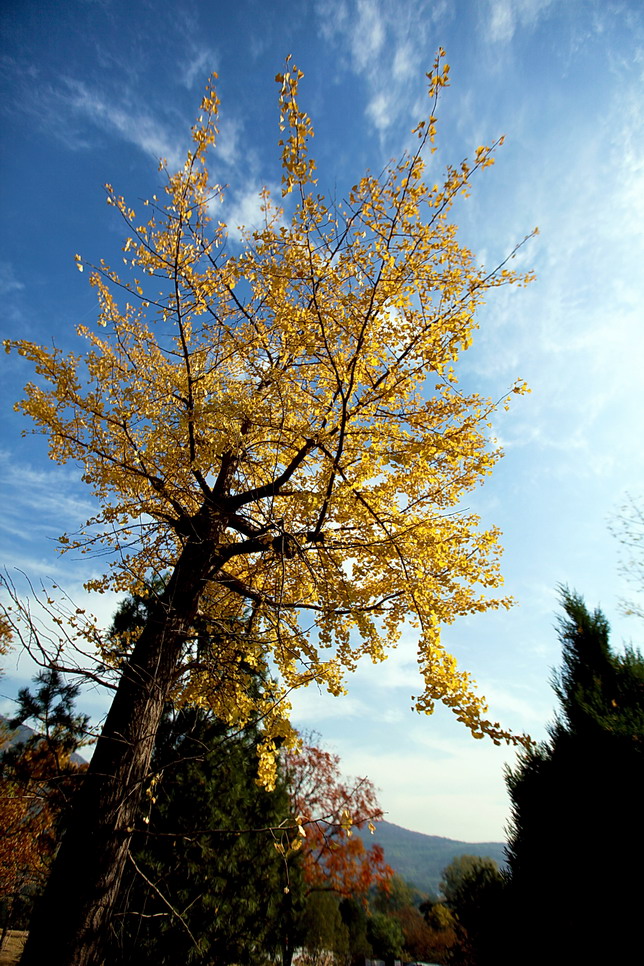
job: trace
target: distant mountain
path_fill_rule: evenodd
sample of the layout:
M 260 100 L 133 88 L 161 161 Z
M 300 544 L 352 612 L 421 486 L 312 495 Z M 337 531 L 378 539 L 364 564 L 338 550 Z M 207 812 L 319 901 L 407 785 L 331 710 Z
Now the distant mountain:
M 0 714 L 0 749 L 7 747 L 8 748 L 24 744 L 32 737 L 35 732 L 27 726 L 23 725 L 18 725 L 13 731 L 9 726 L 9 720 Z
M 25 725 L 18 725 L 16 729 L 10 729 L 9 724 L 9 719 L 0 714 L 0 754 L 2 754 L 2 750 L 14 747 L 18 745 L 26 744 L 36 733 L 33 729 Z M 87 760 L 74 751 L 69 758 L 71 762 L 78 765 L 87 765 Z
M 411 831 L 386 821 L 376 823 L 376 832 L 372 835 L 364 829 L 360 834 L 366 845 L 377 844 L 383 848 L 386 862 L 393 868 L 395 872 L 422 892 L 438 893 L 442 870 L 456 857 L 464 854 L 493 858 L 501 868 L 505 863 L 504 843 L 497 842 L 481 843 L 469 843 Z
M 356 833 L 362 837 L 366 846 L 377 844 L 383 848 L 386 862 L 403 878 L 422 892 L 437 894 L 443 869 L 456 857 L 464 854 L 493 858 L 501 868 L 505 863 L 504 842 L 471 843 L 415 832 L 386 821 L 376 823 L 376 832 L 372 836 L 366 829 Z M 12 733 L 5 730 L 9 720 L 0 716 L 0 755 L 2 747 L 26 742 L 35 733 L 31 728 L 21 725 Z M 86 764 L 85 760 L 75 752 L 70 759 L 78 764 Z

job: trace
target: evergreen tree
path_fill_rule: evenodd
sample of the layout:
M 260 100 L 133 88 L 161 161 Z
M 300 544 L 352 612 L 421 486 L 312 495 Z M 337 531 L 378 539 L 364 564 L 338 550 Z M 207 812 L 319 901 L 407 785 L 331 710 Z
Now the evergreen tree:
M 166 713 L 155 749 L 152 777 L 147 787 L 141 829 L 135 837 L 109 960 L 115 966 L 155 964 L 257 964 L 265 962 L 291 938 L 293 915 L 298 912 L 298 865 L 289 859 L 288 872 L 283 856 L 273 845 L 281 846 L 281 834 L 267 831 L 289 821 L 289 798 L 283 781 L 270 793 L 257 785 L 257 731 L 251 728 L 236 734 L 204 710 L 192 707 Z
M 615 962 L 622 957 L 629 962 L 639 941 L 640 888 L 632 876 L 640 877 L 644 858 L 641 811 L 644 776 L 644 657 L 632 649 L 619 656 L 610 650 L 608 623 L 600 610 L 590 614 L 580 596 L 563 588 L 561 594 L 564 613 L 558 628 L 563 650 L 562 668 L 552 681 L 561 706 L 547 741 L 520 755 L 518 766 L 505 776 L 513 804 L 509 843 L 511 919 L 517 928 L 508 950 L 508 961 L 527 963 Z
M 281 773 L 272 793 L 258 783 L 258 747 L 263 737 L 257 724 L 237 730 L 203 707 L 188 704 L 179 708 L 168 703 L 158 734 L 138 831 L 134 838 L 112 939 L 111 962 L 121 964 L 172 963 L 261 963 L 278 949 L 287 965 L 300 936 L 302 908 L 300 856 L 291 847 L 302 842 L 293 830 L 293 811 L 285 777 Z M 130 595 L 118 606 L 109 633 L 114 657 L 126 652 L 145 621 L 163 584 L 161 579 L 143 595 Z M 221 650 L 222 637 L 247 639 L 249 623 L 248 615 L 236 621 L 210 621 L 197 614 L 187 644 L 194 662 L 205 663 Z M 242 649 L 237 657 L 253 694 L 266 690 L 267 670 L 263 660 L 247 665 Z M 238 669 L 221 666 L 218 674 L 238 673 Z
M 10 728 L 16 728 L 29 720 L 35 724 L 34 734 L 26 741 L 3 755 L 5 762 L 16 759 L 25 751 L 37 747 L 47 750 L 61 770 L 67 765 L 68 760 L 87 740 L 89 719 L 87 715 L 76 713 L 74 705 L 80 690 L 79 683 L 66 683 L 58 670 L 50 668 L 37 673 L 34 679 L 36 689 L 20 688 L 16 701 L 17 705 L 16 712 L 9 724 Z
M 394 960 L 402 958 L 404 945 L 404 935 L 402 927 L 397 919 L 384 913 L 375 911 L 367 919 L 367 937 L 372 947 L 375 957 L 384 961 L 387 966 L 393 966 Z
M 504 903 L 504 879 L 494 859 L 473 855 L 462 855 L 455 858 L 443 871 L 440 886 L 447 906 L 455 918 L 457 941 L 450 961 L 461 966 L 494 966 L 498 959 L 499 936 L 503 933 L 505 926 L 503 921 Z
M 331 891 L 310 892 L 306 898 L 302 920 L 303 942 L 305 950 L 299 958 L 300 966 L 323 966 L 329 962 L 329 953 L 337 960 L 345 961 L 351 953 L 349 928 L 343 920 L 340 907 L 342 901 L 338 895 Z
M 369 958 L 374 954 L 371 945 L 367 937 L 368 923 L 368 912 L 366 904 L 362 898 L 352 897 L 344 897 L 340 902 L 339 909 L 348 934 L 348 953 L 347 960 L 357 966 L 363 966 L 365 958 Z

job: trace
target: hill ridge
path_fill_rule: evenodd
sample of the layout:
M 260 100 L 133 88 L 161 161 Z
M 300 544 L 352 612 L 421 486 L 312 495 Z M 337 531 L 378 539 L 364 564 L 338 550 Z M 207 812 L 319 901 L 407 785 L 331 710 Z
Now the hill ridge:
M 359 833 L 366 846 L 376 844 L 383 848 L 385 860 L 395 872 L 422 892 L 438 893 L 442 870 L 456 857 L 462 855 L 473 855 L 492 858 L 501 867 L 505 865 L 505 842 L 470 842 L 414 831 L 387 820 L 376 823 L 373 835 L 364 830 Z

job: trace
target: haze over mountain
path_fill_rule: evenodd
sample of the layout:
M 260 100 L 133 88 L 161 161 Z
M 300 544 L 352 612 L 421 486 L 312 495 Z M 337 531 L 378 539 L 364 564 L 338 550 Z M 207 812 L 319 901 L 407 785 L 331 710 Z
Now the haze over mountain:
M 438 893 L 442 870 L 456 857 L 464 854 L 492 858 L 501 868 L 505 863 L 505 844 L 500 842 L 470 843 L 422 833 L 409 830 L 387 821 L 376 823 L 376 830 L 372 835 L 365 831 L 360 833 L 366 845 L 378 844 L 383 848 L 386 862 L 404 879 L 422 892 Z

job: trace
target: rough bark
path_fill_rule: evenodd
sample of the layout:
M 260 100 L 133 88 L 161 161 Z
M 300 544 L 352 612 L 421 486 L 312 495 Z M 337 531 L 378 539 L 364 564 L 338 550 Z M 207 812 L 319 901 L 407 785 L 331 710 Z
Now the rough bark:
M 152 613 L 125 668 L 86 776 L 78 793 L 43 896 L 35 911 L 20 966 L 100 966 L 104 963 L 102 950 L 108 935 L 134 825 L 142 797 L 164 703 L 176 672 L 183 646 L 197 612 L 198 603 L 213 562 L 214 541 L 211 535 L 201 538 L 195 532 L 186 543 L 166 589 Z

